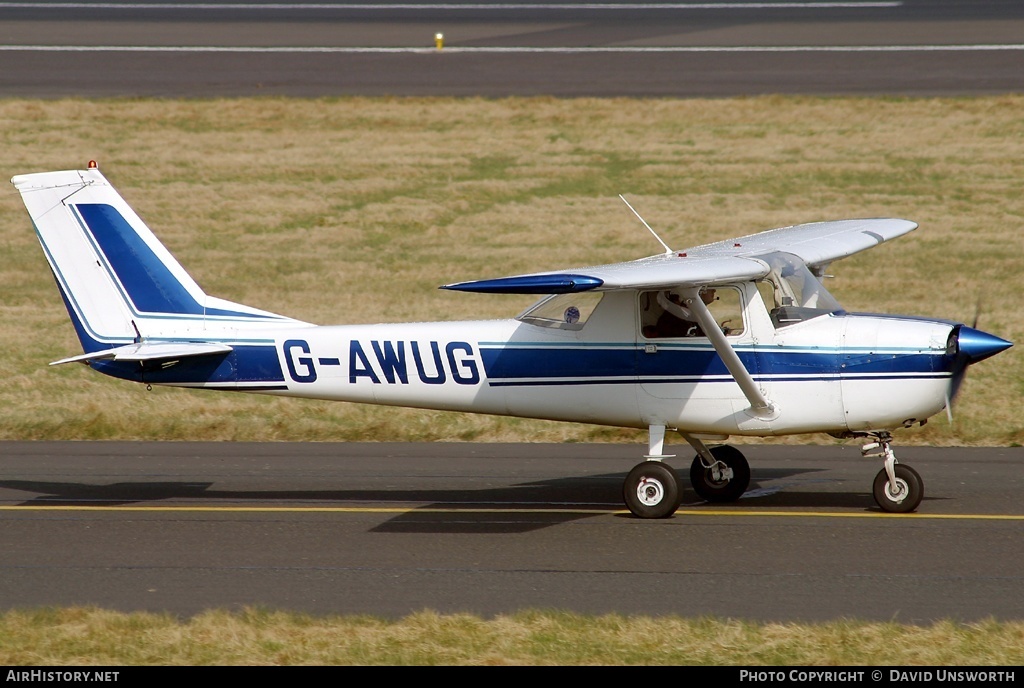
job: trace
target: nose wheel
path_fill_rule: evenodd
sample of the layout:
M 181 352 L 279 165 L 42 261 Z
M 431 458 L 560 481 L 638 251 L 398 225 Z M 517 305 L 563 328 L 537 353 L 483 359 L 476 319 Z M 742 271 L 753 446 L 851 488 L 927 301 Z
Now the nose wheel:
M 914 511 L 920 503 L 923 497 L 923 482 L 917 471 L 906 465 L 898 464 L 894 466 L 895 479 L 891 480 L 885 468 L 879 471 L 873 483 L 873 495 L 876 502 L 884 511 L 895 513 L 905 513 Z
M 916 510 L 923 498 L 924 492 L 923 481 L 918 473 L 908 465 L 898 463 L 891 447 L 891 436 L 887 432 L 874 435 L 877 441 L 866 445 L 861 449 L 864 456 L 884 456 L 884 468 L 876 475 L 873 485 L 873 497 L 882 510 L 892 513 L 907 513 Z

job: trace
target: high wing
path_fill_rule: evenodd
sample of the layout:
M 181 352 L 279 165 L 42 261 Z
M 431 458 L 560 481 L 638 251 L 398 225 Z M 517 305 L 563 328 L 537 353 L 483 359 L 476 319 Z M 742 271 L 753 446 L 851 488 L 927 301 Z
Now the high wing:
M 443 285 L 443 289 L 488 293 L 529 293 L 538 294 L 567 293 L 591 290 L 642 289 L 707 286 L 761 278 L 770 273 L 770 266 L 760 257 L 775 253 L 786 253 L 796 256 L 814 272 L 820 274 L 828 264 L 908 233 L 919 226 L 914 222 L 901 219 L 878 218 L 819 222 L 784 227 L 679 251 L 675 251 L 628 262 L 561 271 L 544 272 Z

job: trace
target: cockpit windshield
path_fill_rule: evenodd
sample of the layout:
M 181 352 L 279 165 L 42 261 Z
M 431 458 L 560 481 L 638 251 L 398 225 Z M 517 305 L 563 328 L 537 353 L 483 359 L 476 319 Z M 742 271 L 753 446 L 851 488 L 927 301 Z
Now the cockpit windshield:
M 844 312 L 840 304 L 806 266 L 802 261 L 791 254 L 779 252 L 759 257 L 770 265 L 771 271 L 767 277 L 758 283 L 758 288 L 769 311 L 776 329 L 824 315 Z
M 600 292 L 583 292 L 577 293 L 562 294 L 545 297 L 515 318 L 522 322 L 538 326 L 568 330 L 581 330 L 604 295 Z

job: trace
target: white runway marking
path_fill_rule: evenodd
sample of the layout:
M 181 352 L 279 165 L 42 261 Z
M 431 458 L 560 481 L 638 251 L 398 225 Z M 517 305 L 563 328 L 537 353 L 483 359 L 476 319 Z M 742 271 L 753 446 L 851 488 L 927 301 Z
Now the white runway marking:
M 48 45 L 0 45 L 0 51 L 51 52 L 128 52 L 181 53 L 376 53 L 386 54 L 407 53 L 450 53 L 497 54 L 557 53 L 564 54 L 605 53 L 813 53 L 817 52 L 850 53 L 949 52 L 1024 51 L 1024 43 L 1010 44 L 855 46 L 720 46 L 658 47 L 626 46 L 592 47 L 465 47 L 370 47 L 320 46 L 300 47 L 278 46 L 263 47 L 257 46 L 70 46 Z
M 194 10 L 358 10 L 362 11 L 425 10 L 459 11 L 464 10 L 628 10 L 722 10 L 745 9 L 810 9 L 893 8 L 900 7 L 905 3 L 895 0 L 891 1 L 812 2 L 656 3 L 480 3 L 471 4 L 439 3 L 424 4 L 402 3 L 380 4 L 352 3 L 276 3 L 254 4 L 200 3 L 102 3 L 75 2 L 57 3 L 22 2 L 0 2 L 0 9 L 127 9 L 140 10 L 157 9 Z

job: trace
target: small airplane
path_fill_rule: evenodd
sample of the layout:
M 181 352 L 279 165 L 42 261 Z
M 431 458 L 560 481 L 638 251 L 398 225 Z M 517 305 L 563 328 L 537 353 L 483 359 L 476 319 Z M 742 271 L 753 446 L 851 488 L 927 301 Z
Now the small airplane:
M 916 223 L 901 219 L 857 219 L 801 224 L 681 250 L 666 249 L 661 254 L 623 263 L 447 284 L 443 289 L 482 293 L 536 294 L 542 298 L 514 319 L 468 322 L 319 326 L 206 295 L 92 163 L 86 169 L 20 175 L 11 179 L 23 198 L 85 353 L 51 363 L 80 362 L 106 375 L 142 383 L 557 420 L 647 429 L 649 451 L 625 478 L 622 498 L 637 518 L 666 518 L 676 513 L 683 491 L 664 447 L 666 430 L 677 431 L 696 452 L 688 473 L 695 492 L 709 502 L 733 502 L 747 490 L 751 475 L 747 459 L 733 446 L 722 444 L 728 437 L 826 433 L 841 438 L 866 438 L 863 454 L 884 460 L 873 484 L 873 499 L 886 512 L 911 512 L 919 506 L 925 490 L 918 472 L 895 459 L 891 431 L 922 424 L 952 404 L 969 366 L 1007 349 L 1012 343 L 959 322 L 846 312 L 820 281 L 829 264 L 915 230 Z

